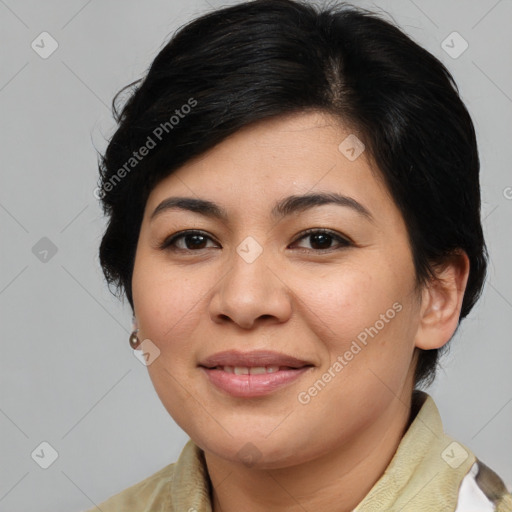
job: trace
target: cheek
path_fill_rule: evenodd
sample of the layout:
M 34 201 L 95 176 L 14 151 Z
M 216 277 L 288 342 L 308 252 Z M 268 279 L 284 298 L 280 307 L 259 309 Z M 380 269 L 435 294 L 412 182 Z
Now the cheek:
M 359 386 L 371 386 L 372 382 L 383 388 L 382 382 L 389 383 L 392 388 L 400 387 L 402 381 L 409 369 L 413 348 L 411 333 L 414 313 L 408 293 L 410 283 L 399 279 L 386 268 L 380 268 L 373 262 L 371 273 L 361 268 L 344 268 L 307 282 L 298 280 L 293 284 L 298 296 L 297 307 L 302 309 L 298 314 L 307 318 L 308 328 L 312 329 L 316 337 L 322 340 L 323 349 L 326 353 L 325 364 L 331 366 L 337 361 L 343 365 L 343 370 L 339 372 L 349 389 L 355 389 Z
M 159 354 L 147 368 L 149 376 L 156 392 L 167 411 L 184 430 L 188 432 L 194 424 L 202 419 L 199 409 L 193 415 L 190 411 L 197 402 L 192 397 L 193 390 L 189 384 L 192 380 L 192 373 L 195 369 L 192 344 L 193 332 L 204 313 L 204 304 L 201 299 L 205 294 L 208 280 L 196 272 L 193 278 L 186 276 L 184 272 L 166 265 L 154 258 L 143 258 L 141 254 L 134 267 L 132 283 L 134 306 L 140 330 L 141 339 L 150 339 L 158 348 Z
M 369 273 L 363 265 L 357 268 L 344 266 L 311 280 L 306 281 L 303 276 L 298 276 L 293 285 L 294 293 L 299 299 L 296 304 L 303 309 L 303 313 L 318 327 L 323 327 L 333 347 L 342 350 L 349 341 L 379 320 L 381 314 L 386 312 L 400 296 L 400 291 L 388 276 L 373 267 L 374 271 Z
M 182 340 L 191 329 L 201 311 L 202 306 L 202 300 L 208 288 L 208 281 L 201 271 L 197 271 L 189 276 L 178 268 L 165 265 L 159 258 L 146 257 L 142 252 L 140 258 L 136 259 L 132 281 L 133 297 L 135 311 L 139 324 L 141 335 L 152 340 L 164 352 L 174 345 L 170 341 Z

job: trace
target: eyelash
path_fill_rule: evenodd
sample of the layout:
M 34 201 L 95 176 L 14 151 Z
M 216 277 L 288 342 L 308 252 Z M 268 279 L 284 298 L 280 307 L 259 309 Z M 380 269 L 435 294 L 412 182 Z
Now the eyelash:
M 302 249 L 308 252 L 324 253 L 349 247 L 355 244 L 347 238 L 341 236 L 335 232 L 324 228 L 320 229 L 311 228 L 301 233 L 292 243 L 296 243 L 304 238 L 317 234 L 327 235 L 339 243 L 339 248 L 333 247 L 325 249 Z M 177 233 L 166 239 L 159 245 L 159 249 L 173 251 L 198 252 L 206 248 L 194 250 L 195 249 L 184 249 L 174 246 L 177 240 L 184 238 L 188 236 L 199 235 L 211 240 L 213 240 L 207 233 L 197 230 L 187 230 L 182 232 Z

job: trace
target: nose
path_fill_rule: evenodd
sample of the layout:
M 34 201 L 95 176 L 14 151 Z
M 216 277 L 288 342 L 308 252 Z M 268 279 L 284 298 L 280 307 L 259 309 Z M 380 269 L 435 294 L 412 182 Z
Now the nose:
M 265 255 L 265 250 L 255 261 L 249 262 L 235 252 L 226 264 L 229 268 L 223 279 L 218 284 L 210 301 L 210 318 L 217 323 L 225 323 L 232 322 L 244 329 L 254 328 L 257 323 L 282 323 L 291 317 L 292 309 L 291 293 L 285 282 L 281 277 L 280 266 Z

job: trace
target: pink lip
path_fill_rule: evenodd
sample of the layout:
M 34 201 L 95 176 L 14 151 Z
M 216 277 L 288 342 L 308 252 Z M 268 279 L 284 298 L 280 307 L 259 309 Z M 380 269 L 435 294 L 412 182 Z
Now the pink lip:
M 201 369 L 205 372 L 210 382 L 220 389 L 235 397 L 251 398 L 265 395 L 292 382 L 298 378 L 305 372 L 311 367 L 305 367 L 298 369 L 281 369 L 274 373 L 259 374 L 253 375 L 238 375 L 226 372 L 220 369 L 210 369 L 202 367 Z
M 269 351 L 254 351 L 250 352 L 226 351 L 211 356 L 202 361 L 199 365 L 211 383 L 232 396 L 248 398 L 263 396 L 291 383 L 311 368 L 312 364 L 287 355 Z M 243 367 L 278 366 L 279 370 L 273 373 L 240 375 L 229 373 L 218 367 L 222 366 Z
M 312 363 L 281 353 L 271 351 L 259 350 L 247 352 L 243 352 L 234 350 L 230 350 L 217 353 L 201 361 L 198 365 L 208 368 L 213 368 L 217 366 L 234 366 L 245 367 L 268 366 L 284 366 L 292 368 L 301 368 L 305 366 L 311 366 Z

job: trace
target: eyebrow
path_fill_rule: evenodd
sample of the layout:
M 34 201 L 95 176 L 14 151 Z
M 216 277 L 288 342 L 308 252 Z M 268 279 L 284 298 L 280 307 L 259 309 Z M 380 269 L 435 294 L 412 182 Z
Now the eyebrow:
M 363 217 L 372 222 L 375 220 L 370 211 L 360 203 L 351 197 L 335 193 L 314 193 L 310 194 L 289 196 L 277 202 L 271 210 L 272 217 L 277 220 L 311 209 L 317 206 L 332 204 L 345 207 L 350 208 Z M 169 197 L 161 202 L 155 209 L 151 215 L 150 221 L 165 211 L 172 210 L 182 210 L 197 213 L 206 217 L 215 218 L 227 222 L 228 217 L 227 213 L 222 207 L 211 201 L 202 199 L 186 197 Z

